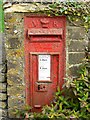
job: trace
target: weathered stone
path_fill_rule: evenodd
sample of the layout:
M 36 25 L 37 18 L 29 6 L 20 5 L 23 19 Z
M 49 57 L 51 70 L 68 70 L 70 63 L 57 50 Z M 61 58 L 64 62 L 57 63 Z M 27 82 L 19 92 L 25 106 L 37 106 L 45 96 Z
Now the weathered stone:
M 86 34 L 85 29 L 80 27 L 76 27 L 72 26 L 74 27 L 69 27 L 67 28 L 68 32 L 68 35 L 69 39 L 76 40 L 81 40 L 85 38 Z
M 70 53 L 69 56 L 69 64 L 78 64 L 82 62 L 82 61 L 85 57 L 85 53 Z
M 18 70 L 13 68 L 9 70 L 8 69 L 8 74 L 13 75 L 17 75 L 18 74 Z
M 6 63 L 2 63 L 4 64 L 0 65 L 0 73 L 2 74 L 6 73 L 7 70 Z
M 9 109 L 8 107 L 8 113 L 9 119 L 12 118 L 13 118 L 17 119 L 15 113 L 15 109 L 18 109 L 18 107 L 14 108 L 14 110 L 11 106 Z
M 62 1 L 66 1 L 64 0 L 11 0 L 13 1 L 8 0 L 11 2 L 29 2 L 27 3 L 34 2 L 38 2 L 49 3 Z M 9 6 L 11 6 L 10 4 Z
M 2 109 L 0 109 L 0 119 L 2 116 Z
M 88 41 L 89 39 L 88 45 L 89 57 L 90 55 L 90 30 L 89 28 L 88 37 Z
M 12 49 L 16 49 L 20 47 L 20 41 L 19 43 L 18 38 L 10 38 L 9 41 L 11 50 Z
M 5 9 L 5 13 L 9 13 L 20 12 L 25 13 L 29 12 L 27 13 L 32 12 L 44 10 L 46 9 L 47 10 L 48 5 L 46 5 L 38 3 L 36 5 L 34 4 L 29 3 L 31 4 L 26 3 L 28 4 L 24 3 L 22 4 L 16 4 L 12 5 L 12 7 Z M 37 8 L 37 6 L 38 6 L 38 7 Z
M 7 88 L 6 87 L 6 83 L 0 83 L 0 92 L 6 92 Z
M 6 58 L 5 54 L 6 56 L 5 52 L 4 43 L 5 45 L 4 41 L 5 43 L 4 38 L 4 33 L 0 33 L 0 64 L 4 64 L 2 63 L 5 62 Z
M 7 117 L 7 109 L 0 109 L 0 116 L 4 117 Z M 0 117 L 0 118 L 1 118 L 2 117 Z
M 0 83 L 5 82 L 6 82 L 6 74 L 0 73 Z
M 8 60 L 7 67 L 8 65 L 8 70 L 14 68 L 18 67 L 17 66 L 17 61 L 10 60 L 9 62 Z
M 74 77 L 80 76 L 79 75 L 79 66 L 74 66 L 69 69 L 70 70 L 70 74 Z
M 6 73 L 7 71 L 7 67 L 6 63 L 3 63 L 2 66 L 1 71 L 0 69 L 1 73 Z
M 22 60 L 24 58 L 22 58 L 24 54 L 22 49 L 17 49 L 19 50 L 8 50 L 7 53 L 7 59 L 10 60 L 11 60 L 22 62 Z M 20 61 L 20 60 L 21 60 L 21 61 Z
M 8 96 L 14 96 L 19 97 L 20 96 L 24 97 L 25 90 L 25 86 L 21 85 L 22 86 L 18 85 L 20 86 L 16 86 L 17 84 L 14 85 L 11 81 L 10 81 L 9 85 L 7 89 L 8 94 L 7 92 Z M 9 86 L 10 86 L 10 87 L 9 88 Z M 22 93 L 22 94 L 21 95 L 21 93 Z
M 88 48 L 89 54 L 90 56 L 90 41 L 89 39 Z
M 13 97 L 9 97 L 8 100 L 8 104 L 9 108 L 12 108 L 14 110 L 16 107 L 17 109 L 22 107 L 25 103 L 25 102 L 23 98 L 19 96 L 20 97 L 11 96 Z M 17 107 L 17 105 L 18 105 L 18 106 Z
M 2 58 L 3 60 L 2 56 L 3 58 L 2 53 L 2 43 L 0 43 L 0 64 L 2 64 Z M 0 38 L 0 40 L 1 40 L 1 39 Z
M 89 41 L 90 39 L 90 30 L 89 28 L 88 35 Z
M 0 100 L 6 100 L 7 98 L 7 97 L 6 93 L 0 93 Z
M 23 76 L 21 77 L 18 75 L 8 75 L 7 79 L 8 78 L 7 84 L 8 83 L 9 86 L 15 86 L 19 87 L 16 85 L 20 84 L 19 85 L 21 84 L 23 88 L 22 82 Z
M 83 40 L 79 41 L 70 41 L 70 43 L 68 47 L 69 52 L 84 52 L 85 51 L 85 47 L 88 45 L 85 45 L 85 41 L 81 41 Z
M 0 107 L 3 109 L 5 109 L 7 106 L 6 102 L 1 102 L 0 100 Z

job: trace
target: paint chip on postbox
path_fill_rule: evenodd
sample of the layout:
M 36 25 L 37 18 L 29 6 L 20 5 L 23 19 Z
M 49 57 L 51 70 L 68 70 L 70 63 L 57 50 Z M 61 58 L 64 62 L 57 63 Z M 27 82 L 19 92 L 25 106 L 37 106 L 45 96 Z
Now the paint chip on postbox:
M 38 79 L 41 81 L 46 81 L 44 80 L 48 81 L 46 80 L 50 81 L 50 55 L 39 55 L 38 58 Z

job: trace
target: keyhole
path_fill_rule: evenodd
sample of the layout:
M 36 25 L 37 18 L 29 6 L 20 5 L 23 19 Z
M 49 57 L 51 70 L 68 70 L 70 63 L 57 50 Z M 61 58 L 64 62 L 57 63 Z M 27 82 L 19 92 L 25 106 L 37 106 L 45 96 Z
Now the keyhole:
M 40 90 L 40 85 L 38 85 L 38 90 Z

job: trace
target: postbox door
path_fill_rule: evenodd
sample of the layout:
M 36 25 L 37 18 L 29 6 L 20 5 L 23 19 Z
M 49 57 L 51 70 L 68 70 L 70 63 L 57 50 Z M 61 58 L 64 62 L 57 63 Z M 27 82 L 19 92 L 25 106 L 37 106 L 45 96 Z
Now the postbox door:
M 54 99 L 54 95 L 56 91 L 57 85 L 58 87 L 58 83 L 59 73 L 58 75 L 59 69 L 59 55 L 47 54 L 48 55 L 44 54 L 38 54 L 40 55 L 35 54 L 31 54 L 30 57 L 30 62 L 32 63 L 30 71 L 32 71 L 32 77 L 30 78 L 31 82 L 30 81 L 31 85 L 32 83 L 30 91 L 31 95 L 31 101 L 32 111 L 37 112 L 41 111 L 42 106 L 46 105 L 47 104 L 49 105 Z

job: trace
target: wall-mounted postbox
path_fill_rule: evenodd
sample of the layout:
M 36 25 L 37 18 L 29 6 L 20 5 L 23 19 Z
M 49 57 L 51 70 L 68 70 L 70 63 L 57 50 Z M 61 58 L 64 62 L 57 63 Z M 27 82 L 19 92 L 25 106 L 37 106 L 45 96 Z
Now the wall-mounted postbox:
M 58 86 L 59 86 L 61 89 L 64 81 L 64 79 L 63 81 L 65 70 L 65 26 L 66 20 L 64 16 L 56 17 L 38 16 L 26 16 L 24 20 L 25 32 L 25 71 L 26 89 L 26 101 L 31 107 L 32 105 L 32 111 L 37 112 L 41 111 L 42 106 L 46 105 L 46 104 L 50 105 L 54 98 L 54 96 Z

